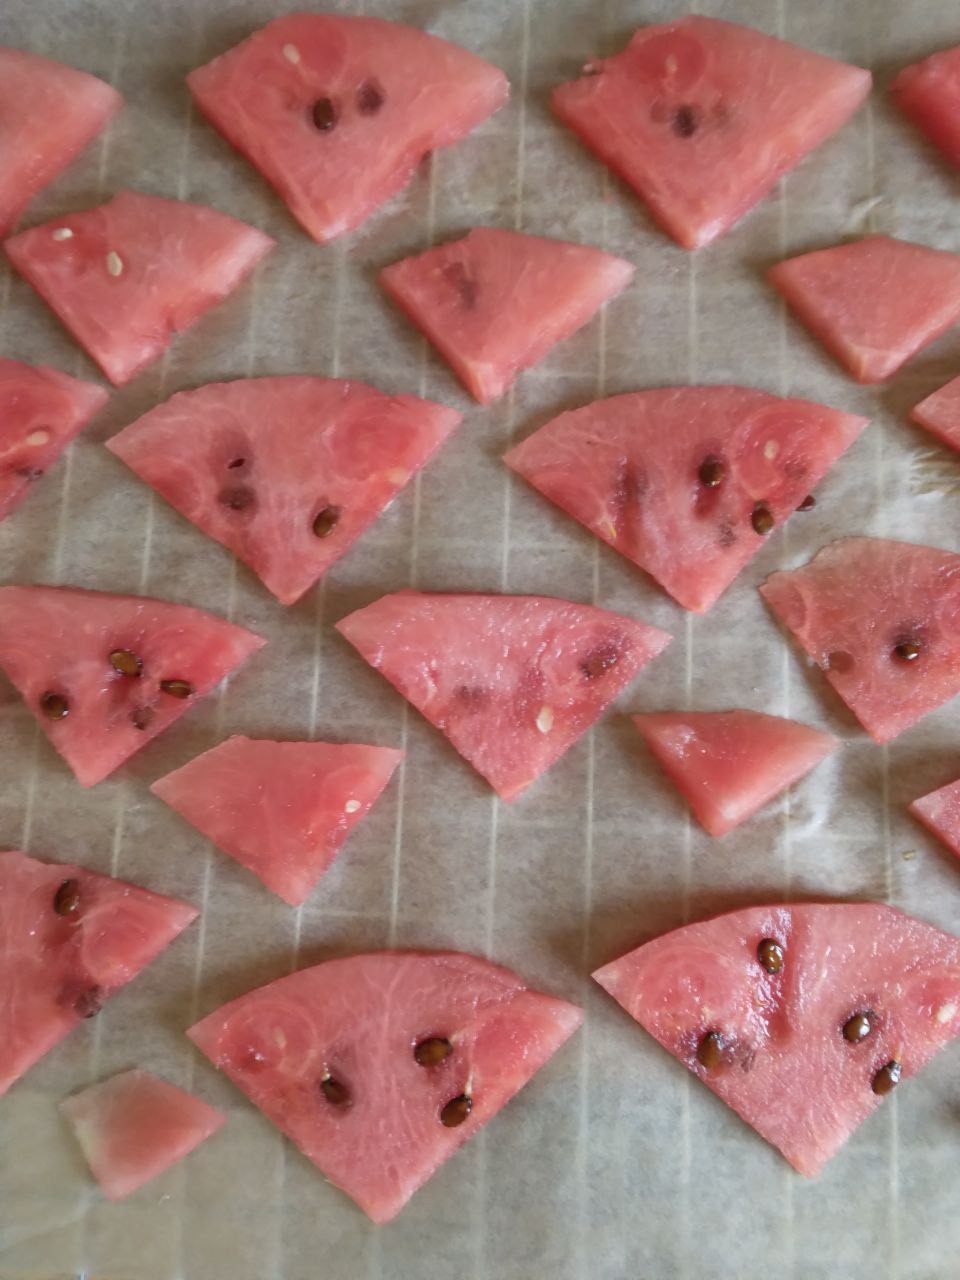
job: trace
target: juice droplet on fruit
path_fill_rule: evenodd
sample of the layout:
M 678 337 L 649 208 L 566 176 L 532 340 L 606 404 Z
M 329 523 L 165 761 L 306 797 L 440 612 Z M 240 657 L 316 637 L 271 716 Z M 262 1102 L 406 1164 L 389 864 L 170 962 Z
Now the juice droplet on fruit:
M 757 950 L 758 961 L 765 970 L 772 975 L 778 973 L 782 970 L 784 963 L 784 953 L 780 945 L 774 939 L 766 938 L 759 943 Z
M 418 1064 L 425 1067 L 434 1066 L 445 1060 L 452 1052 L 452 1044 L 448 1039 L 440 1037 L 433 1037 L 418 1042 L 414 1049 L 414 1056 Z

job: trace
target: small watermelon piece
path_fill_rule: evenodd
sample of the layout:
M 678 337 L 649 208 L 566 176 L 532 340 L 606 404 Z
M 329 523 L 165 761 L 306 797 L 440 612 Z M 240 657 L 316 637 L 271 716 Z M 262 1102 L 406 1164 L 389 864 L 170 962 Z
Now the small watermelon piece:
M 960 692 L 960 555 L 929 547 L 881 539 L 853 537 L 827 545 L 806 566 L 773 574 L 760 589 L 770 608 L 814 662 L 867 731 L 880 743 L 890 740 Z
M 268 235 L 235 219 L 204 206 L 124 190 L 104 205 L 70 214 L 18 234 L 4 244 L 12 262 L 116 386 L 124 384 L 162 355 L 174 334 L 188 329 L 208 310 L 229 295 L 275 243 Z
M 960 858 L 960 780 L 956 780 L 912 802 L 909 806 L 909 811 L 953 853 Z
M 960 452 L 960 377 L 956 377 L 913 407 L 910 418 L 951 448 Z
M 603 304 L 620 292 L 634 275 L 634 265 L 591 247 L 499 229 L 475 228 L 467 236 L 389 265 L 379 275 L 386 292 L 437 348 L 469 391 L 483 405 L 501 397 L 522 371 L 536 364 L 558 343 L 582 328 Z
M 60 1103 L 60 1111 L 69 1123 L 92 1172 L 108 1200 L 122 1200 L 173 1166 L 221 1128 L 227 1116 L 189 1093 L 162 1080 L 141 1068 L 122 1073 L 77 1093 Z
M 943 153 L 952 164 L 960 168 L 960 45 L 935 53 L 923 60 L 902 69 L 891 84 L 890 90 L 897 105 L 912 121 Z
M 876 235 L 782 261 L 769 270 L 767 277 L 804 324 L 858 383 L 877 383 L 890 378 L 909 359 L 960 320 L 960 255 L 884 236 Z
M 439 594 L 405 591 L 388 595 L 340 620 L 336 627 L 358 652 L 434 725 L 507 802 L 515 800 L 588 729 L 637 673 L 673 639 L 661 630 L 597 607 L 544 597 L 471 594 Z
M 224 1006 L 187 1031 L 191 1039 L 322 1172 L 379 1224 L 392 1219 L 420 1186 L 525 1085 L 582 1023 L 579 1007 L 530 989 L 517 974 L 465 953 L 382 952 L 332 960 L 279 979 Z
M 960 1032 L 960 940 L 890 907 L 872 903 L 779 905 L 747 908 L 668 932 L 598 970 L 593 977 L 628 1013 L 805 1176 L 816 1176 L 900 1079 L 912 1076 Z
M 26 498 L 31 487 L 55 462 L 71 441 L 110 398 L 104 389 L 94 384 L 80 381 L 47 366 L 32 366 L 15 360 L 0 358 L 0 520 L 4 519 Z
M 762 545 L 765 537 L 791 514 L 866 426 L 868 420 L 798 399 L 784 399 L 751 389 L 726 385 L 665 388 L 610 397 L 559 415 L 505 455 L 504 462 L 557 506 L 650 574 L 683 606 L 701 614 L 710 608 Z
M 194 906 L 70 864 L 43 862 L 18 851 L 0 852 L 0 1095 L 82 1021 L 97 1014 L 105 1001 L 127 984 L 199 915 Z
M 723 712 L 672 712 L 638 715 L 631 717 L 658 762 L 685 797 L 699 822 L 712 836 L 719 837 L 732 830 L 835 751 L 839 744 L 833 736 L 788 719 L 741 709 Z
M 457 411 L 408 395 L 390 396 L 359 382 L 313 377 L 270 377 L 213 384 L 176 394 L 116 435 L 106 446 L 193 523 L 246 562 L 284 605 L 294 603 L 352 545 L 451 434 L 463 417 Z
M 199 609 L 148 598 L 58 587 L 0 586 L 0 668 L 15 686 L 57 751 L 61 754 L 83 786 L 93 786 L 183 715 L 185 711 L 265 643 L 260 637 Z
M 7 235 L 31 199 L 69 165 L 120 108 L 124 100 L 118 92 L 97 77 L 25 51 L 0 47 L 0 153 L 3 159 L 0 175 L 0 238 Z
M 554 113 L 640 196 L 662 227 L 685 248 L 696 249 L 720 237 L 772 189 L 778 180 L 845 123 L 867 96 L 871 83 L 870 73 L 736 24 L 690 15 L 677 21 L 641 28 L 619 55 L 587 64 L 584 78 L 556 87 L 549 102 Z
M 273 185 L 312 238 L 322 243 L 356 227 L 409 182 L 424 154 L 459 141 L 506 103 L 510 86 L 502 71 L 450 42 L 407 26 L 375 18 L 301 13 L 279 18 L 187 77 L 190 89 L 202 113 Z
M 300 905 L 312 891 L 350 833 L 383 791 L 403 757 L 402 751 L 372 745 L 266 741 L 234 736 L 155 782 L 150 789 L 221 849 L 257 875 L 267 887 L 291 905 Z

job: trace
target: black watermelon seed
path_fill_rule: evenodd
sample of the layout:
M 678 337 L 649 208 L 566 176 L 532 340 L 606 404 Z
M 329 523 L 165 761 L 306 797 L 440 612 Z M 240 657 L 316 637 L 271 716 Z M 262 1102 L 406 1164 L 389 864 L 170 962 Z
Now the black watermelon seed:
M 235 511 L 241 511 L 247 509 L 253 504 L 255 496 L 251 488 L 243 486 L 223 488 L 218 496 L 218 501 L 223 505 Z
M 757 950 L 758 961 L 769 974 L 777 974 L 782 970 L 784 963 L 784 953 L 780 945 L 774 939 L 766 938 L 759 943 Z
M 96 1016 L 101 1010 L 103 1006 L 105 993 L 99 985 L 93 985 L 80 993 L 74 1002 L 74 1009 L 79 1017 L 86 1019 Z
M 153 718 L 153 711 L 150 707 L 142 706 L 138 706 L 133 709 L 131 713 L 131 722 L 136 729 L 142 731 L 147 729 Z
M 64 695 L 54 692 L 45 692 L 40 699 L 40 707 L 45 717 L 55 721 L 65 719 L 69 714 L 70 709 L 68 700 Z
M 443 1125 L 450 1128 L 457 1127 L 467 1120 L 472 1110 L 472 1099 L 466 1095 L 459 1095 L 445 1104 L 440 1113 L 440 1120 Z
M 897 644 L 893 651 L 894 657 L 900 661 L 907 663 L 913 662 L 919 658 L 921 653 L 921 646 L 916 640 L 908 639 Z
M 851 1016 L 844 1024 L 842 1028 L 842 1034 L 845 1040 L 852 1044 L 860 1043 L 870 1035 L 874 1026 L 874 1019 L 870 1013 L 865 1011 L 860 1011 Z
M 775 522 L 773 515 L 768 506 L 763 503 L 758 503 L 754 508 L 751 517 L 751 523 L 754 530 L 759 536 L 765 536 L 773 530 Z
M 797 511 L 804 512 L 811 510 L 816 506 L 816 498 L 812 495 L 807 495 L 797 507 Z
M 708 1070 L 719 1066 L 722 1060 L 724 1047 L 721 1035 L 715 1031 L 711 1031 L 702 1037 L 697 1047 L 696 1056 L 701 1065 Z
M 432 1037 L 418 1042 L 414 1048 L 414 1056 L 418 1064 L 424 1067 L 434 1066 L 445 1060 L 452 1053 L 453 1047 L 448 1039 L 440 1037 Z
M 141 659 L 131 652 L 127 650 L 118 649 L 113 651 L 109 654 L 109 661 L 114 670 L 123 676 L 132 677 L 139 677 L 142 672 L 143 664 Z
M 345 1085 L 328 1074 L 321 1079 L 320 1088 L 325 1098 L 335 1107 L 343 1109 L 350 1106 L 352 1101 L 349 1091 Z
M 601 645 L 591 651 L 583 660 L 580 665 L 582 672 L 587 679 L 598 679 L 615 666 L 620 659 L 620 651 L 613 645 Z
M 871 1086 L 874 1093 L 881 1096 L 889 1094 L 900 1082 L 902 1071 L 901 1063 L 893 1059 L 880 1068 L 874 1075 Z
M 333 100 L 328 97 L 324 97 L 316 100 L 313 105 L 311 115 L 314 126 L 321 132 L 330 132 L 336 125 L 339 118 L 339 113 Z
M 677 108 L 672 119 L 672 126 L 676 135 L 683 138 L 688 138 L 694 135 L 697 130 L 699 122 L 699 111 L 694 105 L 684 104 Z
M 356 103 L 358 111 L 363 115 L 373 115 L 379 112 L 385 101 L 385 95 L 383 89 L 376 81 L 366 80 L 358 87 L 356 95 Z
M 173 697 L 180 699 L 187 699 L 192 695 L 193 691 L 192 687 L 187 681 L 180 679 L 166 679 L 160 681 L 160 687 L 161 691 Z
M 701 484 L 708 488 L 716 488 L 722 483 L 725 477 L 725 467 L 722 461 L 714 456 L 708 456 L 701 464 L 698 471 L 698 477 Z
M 56 914 L 63 917 L 69 916 L 76 913 L 80 904 L 80 881 L 74 878 L 70 878 L 63 881 L 59 886 L 53 898 L 53 908 Z
M 339 521 L 341 513 L 340 508 L 328 505 L 322 508 L 314 519 L 312 527 L 314 534 L 319 538 L 324 538 L 333 533 Z

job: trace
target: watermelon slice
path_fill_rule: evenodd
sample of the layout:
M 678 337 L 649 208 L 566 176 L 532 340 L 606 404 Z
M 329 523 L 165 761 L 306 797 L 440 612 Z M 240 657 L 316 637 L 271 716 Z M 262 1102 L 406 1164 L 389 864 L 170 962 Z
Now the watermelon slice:
M 152 599 L 67 588 L 32 586 L 0 586 L 0 667 L 15 686 L 50 740 L 84 787 L 96 784 L 177 719 L 265 642 L 260 637 L 196 608 Z
M 678 21 L 641 28 L 620 55 L 586 64 L 584 78 L 555 88 L 550 101 L 553 112 L 641 196 L 664 229 L 686 248 L 696 249 L 720 237 L 773 188 L 778 180 L 845 123 L 867 96 L 872 81 L 869 73 L 742 26 L 700 16 L 687 16 Z
M 299 13 L 277 19 L 229 51 L 189 74 L 188 84 L 202 113 L 274 186 L 311 237 L 323 243 L 359 225 L 409 182 L 424 154 L 459 141 L 506 102 L 510 86 L 503 72 L 455 45 L 410 27 L 374 18 Z
M 387 266 L 379 275 L 385 290 L 447 360 L 466 387 L 482 405 L 498 399 L 512 385 L 518 373 L 535 365 L 551 348 L 583 327 L 603 304 L 626 287 L 635 272 L 632 264 L 591 247 L 494 228 L 476 228 L 461 240 L 450 242 Z
M 786 260 L 769 269 L 768 278 L 800 319 L 859 383 L 878 383 L 891 377 L 905 362 L 960 320 L 960 256 L 885 236 L 877 235 Z
M 592 975 L 634 1019 L 806 1176 L 815 1176 L 901 1079 L 913 1076 L 960 1031 L 960 940 L 880 903 L 778 905 L 748 908 L 674 930 L 613 961 Z
M 930 547 L 872 538 L 846 538 L 826 546 L 803 568 L 773 574 L 760 589 L 768 604 L 803 649 L 824 672 L 829 682 L 875 741 L 886 743 L 960 691 L 960 555 Z
M 20 851 L 0 852 L 0 1095 L 82 1021 L 96 1015 L 106 1000 L 126 985 L 199 915 L 193 906 L 71 864 L 41 862 Z
M 596 607 L 543 597 L 402 592 L 388 595 L 339 621 L 336 629 L 434 725 L 507 802 L 515 800 L 586 731 L 636 674 L 673 639 L 661 630 Z
M 410 395 L 388 396 L 363 383 L 315 377 L 270 377 L 214 384 L 179 393 L 120 432 L 107 446 L 180 512 L 246 562 L 284 605 L 294 603 L 354 543 L 461 422 L 462 414 Z
M 917 63 L 903 68 L 894 80 L 890 90 L 896 103 L 913 122 L 943 153 L 952 164 L 960 168 L 960 45 L 938 52 Z
M 233 290 L 275 243 L 265 233 L 205 206 L 125 190 L 103 205 L 62 217 L 20 233 L 4 244 L 10 259 L 112 381 L 121 386 L 162 355 L 174 334 L 186 330 Z
M 0 358 L 0 521 L 11 513 L 26 497 L 31 487 L 55 462 L 70 442 L 110 398 L 105 390 L 94 384 L 80 381 L 47 366 L 31 366 L 15 360 Z
M 225 852 L 259 876 L 263 883 L 291 906 L 304 902 L 332 861 L 355 825 L 363 818 L 384 789 L 404 755 L 402 751 L 370 745 L 264 741 L 235 736 L 155 782 L 150 789 Z
M 798 399 L 787 400 L 747 388 L 723 386 L 670 387 L 612 397 L 559 415 L 505 455 L 505 462 L 546 497 L 655 578 L 681 605 L 698 613 L 708 610 L 763 544 L 764 538 L 789 516 L 866 426 L 868 420 Z
M 376 1223 L 389 1221 L 453 1152 L 498 1112 L 580 1026 L 582 1011 L 567 1002 L 530 990 L 519 976 L 478 957 L 455 953 L 381 952 L 331 960 L 280 979 L 221 1007 L 187 1032 L 193 1041 L 299 1148 L 332 1183 L 350 1195 Z
M 719 837 L 732 830 L 835 751 L 839 744 L 835 737 L 791 720 L 747 710 L 720 712 L 672 712 L 632 716 L 650 750 L 688 802 L 699 822 L 712 836 Z
M 909 811 L 953 853 L 960 858 L 960 780 L 956 780 L 912 802 L 909 806 Z
M 31 53 L 0 47 L 0 153 L 3 159 L 0 175 L 0 238 L 7 235 L 30 200 L 72 162 L 82 149 L 101 131 L 124 100 L 109 84 L 91 75 Z
M 960 451 L 960 377 L 956 377 L 913 407 L 910 416 L 912 420 L 927 430 L 950 448 Z

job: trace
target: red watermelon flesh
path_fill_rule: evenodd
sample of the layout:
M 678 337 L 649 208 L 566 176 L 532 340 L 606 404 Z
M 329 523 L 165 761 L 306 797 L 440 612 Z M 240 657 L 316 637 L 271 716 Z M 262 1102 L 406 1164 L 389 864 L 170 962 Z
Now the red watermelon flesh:
M 125 1198 L 185 1157 L 226 1123 L 225 1115 L 194 1096 L 139 1068 L 122 1073 L 67 1098 L 59 1106 L 70 1125 L 86 1160 L 105 1195 L 114 1202 Z
M 389 1221 L 440 1166 L 528 1082 L 583 1021 L 580 1008 L 530 989 L 518 975 L 479 958 L 459 953 L 383 952 L 334 959 L 275 981 L 220 1008 L 187 1032 L 196 1045 L 291 1139 L 326 1178 L 351 1196 L 376 1223 Z
M 458 46 L 414 28 L 375 18 L 300 13 L 276 19 L 234 48 L 188 75 L 188 84 L 202 113 L 273 185 L 311 237 L 323 243 L 359 225 L 410 181 L 420 160 L 433 149 L 457 142 L 506 103 L 510 87 L 503 72 Z
M 919 62 L 906 67 L 897 75 L 891 86 L 891 92 L 897 104 L 955 166 L 960 167 L 960 45 L 938 52 Z
M 177 394 L 133 423 L 108 443 L 109 448 L 188 519 L 247 563 L 282 603 L 291 605 L 354 543 L 461 422 L 461 413 L 410 395 L 389 396 L 360 382 L 304 376 L 260 378 L 213 384 Z
M 909 806 L 910 812 L 942 842 L 951 852 L 960 857 L 960 779 L 913 801 Z
M 116 595 L 79 589 L 35 586 L 0 586 L 0 668 L 15 686 L 57 751 L 62 755 L 84 787 L 98 783 L 173 722 L 265 643 L 259 636 L 198 609 L 144 597 Z
M 559 415 L 505 455 L 505 462 L 550 500 L 656 579 L 681 605 L 698 613 L 708 610 L 762 545 L 771 528 L 758 521 L 766 512 L 777 526 L 789 516 L 866 426 L 868 420 L 798 399 L 787 400 L 745 387 L 696 386 L 668 388 L 614 396 Z
M 587 64 L 584 78 L 556 87 L 550 99 L 552 111 L 637 192 L 666 231 L 686 248 L 697 249 L 722 235 L 771 190 L 778 180 L 845 123 L 870 92 L 871 74 L 742 26 L 699 16 L 687 16 L 675 22 L 641 28 L 620 55 Z
M 767 603 L 873 738 L 880 743 L 889 741 L 960 691 L 960 555 L 934 548 L 875 538 L 846 538 L 826 546 L 805 567 L 773 574 L 760 589 Z
M 29 201 L 71 163 L 83 148 L 98 134 L 123 103 L 122 97 L 109 85 L 94 76 L 25 51 L 0 47 L 0 153 L 4 157 L 0 174 L 0 237 L 6 236 Z
M 719 837 L 732 830 L 835 751 L 839 744 L 832 736 L 791 720 L 747 710 L 720 712 L 670 712 L 632 716 L 650 750 L 688 802 L 699 822 L 712 836 Z
M 882 1103 L 884 1086 L 914 1075 L 960 1031 L 960 940 L 880 903 L 782 905 L 748 908 L 674 930 L 613 961 L 592 975 L 635 1020 L 806 1176 L 816 1176 L 866 1118 Z M 779 947 L 783 966 L 774 973 L 769 955 L 769 943 Z
M 38 861 L 19 851 L 0 852 L 0 1095 L 83 1020 L 96 1015 L 104 1001 L 126 985 L 199 915 L 191 905 L 73 865 Z
M 927 397 L 914 407 L 910 415 L 912 420 L 923 427 L 952 449 L 960 451 L 960 377 L 957 377 Z
M 174 335 L 187 329 L 231 292 L 275 243 L 261 231 L 204 206 L 124 190 L 104 205 L 67 215 L 24 231 L 6 242 L 5 248 L 13 263 L 115 385 L 124 384 L 163 354 Z
M 588 729 L 635 675 L 667 646 L 672 637 L 658 629 L 600 608 L 544 597 L 470 594 L 437 594 L 406 591 L 388 595 L 339 621 L 337 629 L 404 697 L 434 725 L 507 802 L 515 800 Z
M 232 858 L 248 868 L 287 903 L 298 906 L 306 899 L 332 861 L 355 825 L 364 817 L 388 783 L 404 754 L 400 751 L 372 745 L 266 741 L 234 736 L 155 782 L 150 789 Z
M 858 383 L 878 383 L 892 376 L 905 362 L 960 320 L 960 256 L 878 234 L 783 261 L 769 270 L 768 278 L 807 327 Z
M 475 228 L 465 237 L 392 264 L 379 274 L 385 290 L 444 357 L 477 401 L 486 405 L 502 396 L 520 372 L 538 363 L 551 348 L 583 327 L 603 304 L 627 286 L 635 271 L 632 264 L 587 246 L 494 228 Z
M 0 520 L 10 514 L 27 496 L 31 486 L 52 466 L 70 442 L 107 401 L 108 393 L 98 385 L 80 381 L 47 366 L 31 366 L 15 360 L 0 358 Z

